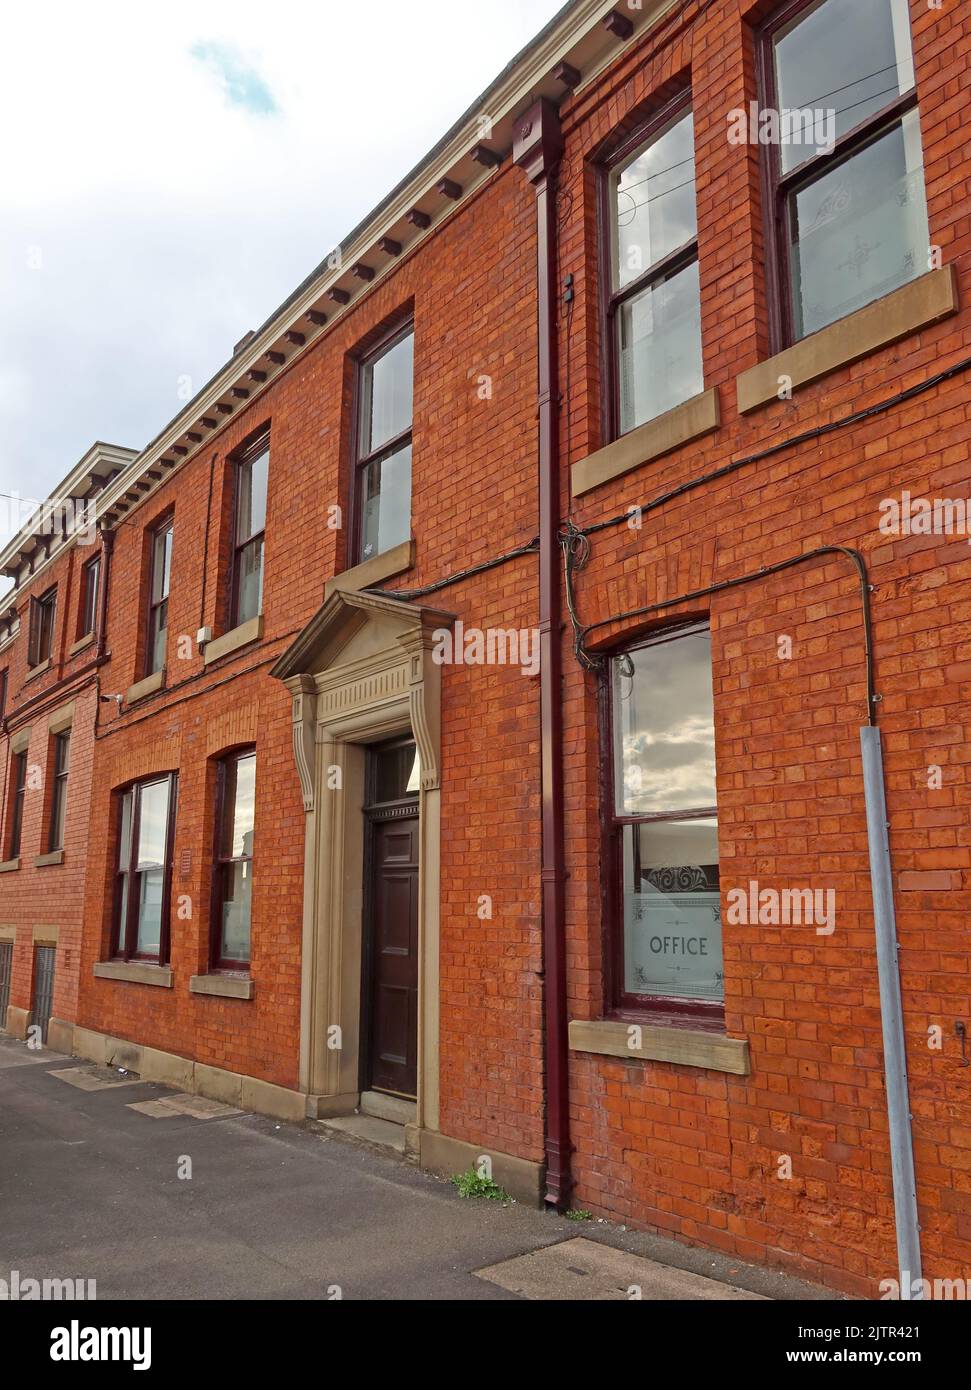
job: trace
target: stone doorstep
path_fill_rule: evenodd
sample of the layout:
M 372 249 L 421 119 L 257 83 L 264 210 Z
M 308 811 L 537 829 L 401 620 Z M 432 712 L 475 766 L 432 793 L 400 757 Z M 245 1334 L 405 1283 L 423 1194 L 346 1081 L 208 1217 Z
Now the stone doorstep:
M 361 1114 L 334 1117 L 313 1122 L 315 1128 L 328 1137 L 336 1137 L 386 1154 L 393 1153 L 401 1157 L 415 1158 L 409 1151 L 405 1127 L 400 1124 L 371 1115 Z
M 366 1091 L 361 1093 L 359 1109 L 362 1114 L 389 1121 L 400 1126 L 417 1123 L 417 1102 L 376 1091 Z

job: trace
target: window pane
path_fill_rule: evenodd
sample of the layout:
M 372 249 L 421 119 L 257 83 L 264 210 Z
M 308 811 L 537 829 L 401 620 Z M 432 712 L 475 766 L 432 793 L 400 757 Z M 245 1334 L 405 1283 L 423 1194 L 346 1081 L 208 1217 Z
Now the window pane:
M 365 366 L 362 403 L 364 412 L 362 457 L 370 454 L 387 441 L 409 429 L 412 422 L 414 334 L 410 333 L 379 358 Z
M 265 521 L 269 452 L 268 448 L 256 458 L 240 465 L 238 469 L 237 522 L 236 539 L 238 545 L 265 530 Z
M 139 892 L 137 937 L 135 951 L 139 954 L 159 956 L 160 949 L 164 872 L 161 868 L 141 873 L 138 877 Z
M 248 962 L 250 955 L 250 933 L 252 878 L 252 863 L 243 862 L 222 866 L 223 887 L 220 960 Z
M 263 558 L 264 546 L 262 536 L 241 549 L 237 555 L 237 570 L 236 581 L 237 591 L 236 622 L 242 623 L 258 616 L 262 610 Z
M 48 849 L 52 852 L 63 848 L 66 805 L 66 779 L 57 779 L 54 787 L 50 837 Z
M 849 130 L 914 86 L 914 74 L 907 0 L 824 0 L 807 14 L 799 15 L 775 42 L 775 57 L 780 110 L 792 112 L 814 111 L 811 141 L 801 135 L 781 147 L 782 167 L 786 172 Z
M 55 739 L 55 773 L 67 773 L 69 763 L 70 735 L 65 733 L 58 735 Z
M 148 674 L 161 670 L 165 664 L 167 640 L 167 600 L 161 603 L 152 613 L 150 619 L 150 636 L 149 669 Z
M 880 139 L 790 198 L 794 324 L 796 338 L 810 334 L 910 281 L 927 271 L 929 236 L 918 116 L 916 110 Z
M 228 858 L 239 858 L 243 856 L 252 856 L 255 797 L 255 780 L 256 758 L 254 753 L 229 761 L 225 769 L 224 818 L 221 854 Z
M 621 433 L 626 432 L 660 415 L 703 390 L 699 280 L 698 264 L 694 262 L 682 271 L 622 305 L 618 314 Z
M 140 790 L 139 807 L 139 831 L 137 860 L 138 866 L 164 864 L 169 804 L 169 782 L 166 780 L 142 786 Z
M 408 540 L 410 535 L 411 467 L 412 445 L 408 444 L 390 456 L 370 464 L 362 471 L 363 507 L 361 547 L 361 561 L 365 560 Z
M 119 844 L 119 867 L 125 870 L 129 861 L 131 846 L 131 822 L 133 795 L 132 791 L 127 791 L 122 798 Z
M 170 583 L 170 574 L 172 539 L 172 528 L 168 527 L 156 536 L 153 549 L 152 598 L 152 603 L 157 604 L 168 596 Z
M 126 947 L 125 936 L 127 921 L 129 880 L 127 872 L 118 879 L 119 904 L 117 922 L 117 950 L 119 954 L 123 953 Z
M 695 237 L 697 228 L 692 115 L 688 113 L 637 155 L 621 172 L 615 183 L 616 237 L 615 286 L 621 289 L 669 254 Z
M 374 798 L 377 803 L 399 800 L 419 789 L 418 755 L 416 745 L 410 742 L 396 747 L 377 749 L 374 754 L 375 775 L 374 780 Z
M 613 660 L 616 808 L 619 815 L 652 814 L 712 807 L 716 804 L 712 676 L 709 632 L 700 631 L 672 637 Z
M 652 823 L 623 827 L 624 895 L 624 957 L 625 991 L 630 993 L 716 1001 L 723 1000 L 723 979 L 717 834 L 716 822 L 712 820 Z
M 83 627 L 82 636 L 94 630 L 97 617 L 97 606 L 100 571 L 100 560 L 96 559 L 88 564 L 85 570 L 85 589 Z

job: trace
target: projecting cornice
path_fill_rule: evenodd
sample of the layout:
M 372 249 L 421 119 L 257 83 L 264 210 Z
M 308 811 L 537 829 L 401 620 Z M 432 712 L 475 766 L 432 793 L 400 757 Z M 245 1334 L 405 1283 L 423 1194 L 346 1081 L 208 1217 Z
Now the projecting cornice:
M 193 458 L 238 411 L 250 408 L 282 372 L 305 353 L 398 264 L 468 202 L 495 174 L 514 146 L 516 118 L 542 97 L 557 105 L 567 92 L 582 89 L 634 39 L 670 10 L 677 0 L 644 0 L 643 10 L 601 0 L 574 0 L 517 56 L 430 153 L 320 265 L 261 328 L 244 336 L 223 368 L 142 452 L 133 457 L 97 498 L 97 520 L 110 527 L 137 508 L 165 479 Z

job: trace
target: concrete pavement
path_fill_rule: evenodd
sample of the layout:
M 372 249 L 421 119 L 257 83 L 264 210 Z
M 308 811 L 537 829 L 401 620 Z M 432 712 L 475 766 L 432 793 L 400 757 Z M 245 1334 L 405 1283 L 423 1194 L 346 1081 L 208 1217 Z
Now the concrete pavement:
M 579 1223 L 513 1204 L 461 1199 L 451 1185 L 400 1161 L 317 1131 L 181 1099 L 162 1085 L 146 1083 L 0 1036 L 0 1275 L 96 1279 L 99 1299 L 367 1299 L 482 1300 L 529 1298 L 623 1299 L 632 1283 L 643 1289 L 644 1299 L 769 1297 L 786 1299 L 831 1297 L 822 1290 L 703 1252 L 599 1222 Z M 571 1240 L 579 1243 L 541 1258 L 535 1253 Z

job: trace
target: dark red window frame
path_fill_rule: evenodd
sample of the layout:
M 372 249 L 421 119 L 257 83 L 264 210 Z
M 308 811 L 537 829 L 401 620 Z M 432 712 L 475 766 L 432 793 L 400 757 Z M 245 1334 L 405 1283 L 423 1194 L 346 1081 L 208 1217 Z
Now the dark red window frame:
M 603 442 L 607 445 L 620 437 L 620 391 L 618 315 L 623 304 L 648 288 L 655 287 L 672 278 L 698 259 L 697 225 L 694 237 L 620 289 L 614 290 L 614 208 L 611 196 L 611 180 L 618 167 L 626 163 L 635 152 L 693 109 L 692 89 L 684 88 L 638 125 L 600 159 L 597 170 L 599 265 L 602 333 L 601 368 L 603 379 Z
M 47 852 L 52 853 L 63 849 L 70 748 L 70 730 L 65 730 L 53 736 L 51 754 L 51 767 L 52 789 L 49 819 Z
M 235 796 L 231 807 L 227 796 L 230 765 L 234 765 L 244 758 L 256 756 L 256 747 L 249 745 L 235 750 L 219 759 L 217 771 L 216 804 L 213 849 L 213 878 L 210 923 L 210 970 L 243 973 L 249 970 L 252 948 L 252 918 L 250 922 L 250 951 L 246 959 L 222 957 L 222 912 L 225 899 L 225 879 L 234 864 L 248 863 L 252 874 L 253 853 L 239 856 L 225 855 L 223 851 L 228 816 L 235 808 Z M 233 784 L 234 792 L 238 784 L 234 778 Z
M 163 651 L 161 663 L 155 663 L 154 652 L 159 631 L 168 627 L 168 609 L 171 579 L 172 548 L 174 543 L 174 516 L 170 513 L 162 520 L 155 524 L 149 533 L 150 552 L 148 601 L 146 619 L 145 655 L 143 672 L 146 677 L 165 668 L 165 654 Z M 169 558 L 169 578 L 163 594 L 156 598 L 156 582 L 160 560 L 159 553 L 161 545 L 163 558 L 166 538 L 168 536 Z M 160 562 L 164 568 L 164 558 Z
M 141 960 L 159 964 L 168 962 L 170 947 L 170 908 L 174 839 L 178 794 L 178 773 L 171 772 L 148 777 L 118 790 L 115 799 L 115 862 L 111 944 L 112 959 Z M 163 870 L 163 879 L 159 953 L 137 953 L 138 904 L 139 894 L 137 890 L 139 873 L 150 869 L 137 870 L 137 860 L 142 790 L 162 782 L 168 782 L 168 810 L 163 864 L 152 866 Z M 124 797 L 132 795 L 132 804 L 127 864 L 121 864 L 121 835 Z M 127 877 L 128 883 L 126 920 L 121 921 L 122 881 Z
M 364 512 L 363 497 L 363 479 L 369 465 L 390 457 L 409 445 L 413 445 L 413 422 L 407 429 L 365 454 L 360 453 L 364 427 L 365 385 L 367 371 L 378 359 L 415 331 L 413 314 L 409 311 L 407 315 L 394 321 L 385 331 L 354 358 L 354 381 L 351 438 L 351 465 L 349 512 L 349 533 L 351 544 L 348 566 L 352 567 L 372 557 L 364 557 L 362 553 Z
M 244 571 L 243 563 L 244 552 L 258 548 L 260 553 L 261 586 L 261 600 L 259 612 L 262 612 L 262 590 L 265 577 L 265 522 L 269 485 L 269 457 L 267 461 L 267 490 L 263 500 L 264 525 L 259 531 L 251 533 L 241 540 L 239 534 L 241 507 L 241 479 L 244 471 L 270 450 L 270 430 L 262 427 L 257 436 L 245 444 L 232 455 L 233 480 L 232 535 L 232 555 L 230 567 L 230 598 L 228 627 L 232 629 L 245 619 L 240 618 L 240 604 Z
M 14 754 L 11 762 L 10 783 L 13 792 L 11 804 L 7 859 L 12 860 L 19 858 L 21 850 L 28 761 L 28 751 L 24 749 Z
M 791 196 L 859 153 L 884 135 L 919 105 L 916 85 L 836 139 L 832 151 L 818 153 L 785 174 L 782 170 L 780 147 L 770 144 L 762 146 L 762 183 L 767 255 L 767 289 L 769 312 L 770 352 L 777 353 L 794 344 L 794 319 L 790 248 L 792 231 L 789 213 Z M 759 90 L 762 109 L 778 110 L 779 101 L 774 60 L 774 40 L 779 30 L 816 4 L 819 0 L 790 0 L 771 15 L 756 33 Z
M 56 618 L 56 600 L 57 592 L 56 585 L 37 598 L 31 600 L 28 648 L 28 665 L 33 668 L 41 665 L 53 655 L 53 643 Z
M 100 592 L 101 572 L 101 556 L 99 552 L 85 563 L 82 570 L 81 601 L 79 607 L 79 619 L 77 635 L 78 640 L 96 631 L 98 619 L 98 601 Z
M 656 995 L 636 995 L 625 991 L 623 872 L 623 830 L 629 825 L 718 818 L 717 806 L 643 815 L 622 815 L 617 812 L 615 776 L 615 750 L 611 682 L 612 660 L 649 645 L 710 627 L 708 616 L 698 616 L 657 629 L 608 652 L 598 690 L 601 749 L 602 835 L 601 839 L 604 978 L 604 1009 L 607 1018 L 643 1023 L 691 1027 L 704 1031 L 721 1032 L 725 1023 L 725 1002 Z

